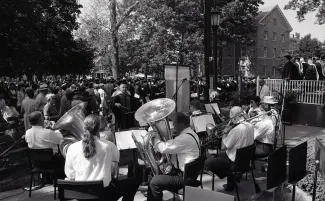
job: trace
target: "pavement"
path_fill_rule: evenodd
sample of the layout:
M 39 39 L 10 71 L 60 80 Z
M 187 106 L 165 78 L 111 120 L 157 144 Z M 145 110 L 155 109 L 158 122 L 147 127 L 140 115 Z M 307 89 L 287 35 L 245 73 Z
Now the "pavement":
M 29 199 L 28 192 L 23 191 L 22 189 L 18 189 L 5 192 L 0 192 L 0 201 L 50 201 L 54 199 L 54 187 L 50 185 L 40 189 L 32 192 L 32 195 Z M 295 125 L 291 126 L 286 126 L 286 143 L 299 144 L 301 139 L 307 137 L 312 137 L 320 135 L 325 134 L 325 129 L 323 128 L 299 125 Z M 248 178 L 243 177 L 242 181 L 239 184 L 239 192 L 241 200 L 260 201 L 258 200 L 265 201 L 272 200 L 273 194 L 272 192 L 264 192 L 255 196 L 255 190 L 251 174 L 248 174 Z M 261 163 L 257 163 L 254 173 L 256 180 L 260 187 L 263 192 L 266 188 L 266 174 L 260 172 Z M 285 187 L 276 189 L 275 193 L 276 201 L 284 200 L 291 200 L 291 194 L 290 185 Z M 226 183 L 226 179 L 219 179 L 217 176 L 215 179 L 215 191 L 217 191 L 235 196 L 237 191 L 228 192 L 224 192 L 222 186 Z M 203 176 L 203 185 L 204 189 L 211 190 L 212 184 L 212 176 L 205 174 Z M 299 189 L 298 188 L 295 201 L 309 201 L 312 199 Z M 144 201 L 147 199 L 142 193 L 146 187 L 141 187 L 137 193 L 134 200 L 137 201 Z M 166 191 L 164 194 L 164 200 L 172 201 L 173 195 Z M 126 174 L 128 168 L 120 168 L 120 173 Z

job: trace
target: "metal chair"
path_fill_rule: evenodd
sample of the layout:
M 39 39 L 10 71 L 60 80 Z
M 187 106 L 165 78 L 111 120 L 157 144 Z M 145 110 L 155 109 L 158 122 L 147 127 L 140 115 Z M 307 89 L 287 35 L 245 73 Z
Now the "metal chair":
M 173 192 L 173 200 L 175 201 L 175 194 L 183 195 L 185 198 L 185 186 L 197 187 L 201 186 L 201 188 L 203 188 L 202 181 L 202 174 L 201 174 L 203 170 L 205 158 L 204 156 L 200 156 L 200 157 L 193 161 L 189 163 L 185 164 L 183 179 L 184 179 L 184 185 L 182 189 L 181 189 L 177 192 Z M 197 180 L 197 179 L 200 174 L 200 180 Z
M 241 174 L 248 173 L 250 170 L 253 178 L 253 181 L 256 193 L 259 193 L 260 191 L 258 184 L 256 184 L 255 178 L 254 174 L 253 169 L 251 166 L 252 161 L 255 153 L 255 146 L 254 144 L 243 148 L 238 149 L 236 153 L 236 157 L 234 167 L 232 170 L 232 172 L 234 180 L 235 188 L 236 188 L 237 200 L 240 201 L 238 187 L 236 179 L 236 175 L 237 173 Z
M 56 199 L 56 190 L 57 176 L 55 168 L 56 164 L 55 160 L 54 159 L 53 150 L 51 149 L 29 149 L 27 150 L 31 168 L 31 176 L 29 193 L 29 197 L 31 197 L 32 185 L 34 174 L 40 174 L 49 175 L 53 177 L 54 187 L 54 199 Z
M 70 200 L 75 199 L 80 200 L 84 200 L 91 201 L 89 200 L 98 201 L 103 201 L 105 197 L 103 183 L 103 181 L 81 181 L 61 180 L 59 179 L 57 182 L 59 194 L 59 197 L 60 201 Z

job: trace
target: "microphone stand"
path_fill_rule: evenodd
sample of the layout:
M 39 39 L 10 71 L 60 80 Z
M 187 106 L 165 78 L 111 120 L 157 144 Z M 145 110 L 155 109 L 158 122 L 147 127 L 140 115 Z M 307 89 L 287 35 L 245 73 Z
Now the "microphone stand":
M 179 90 L 182 85 L 187 79 L 183 79 L 178 86 L 176 90 L 176 91 L 172 97 L 173 101 L 174 99 L 176 103 L 176 110 L 175 110 L 177 113 L 177 94 Z

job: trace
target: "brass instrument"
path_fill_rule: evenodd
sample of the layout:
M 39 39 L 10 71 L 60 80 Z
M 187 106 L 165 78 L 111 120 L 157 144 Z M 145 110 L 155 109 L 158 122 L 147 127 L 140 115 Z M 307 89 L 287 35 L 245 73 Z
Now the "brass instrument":
M 72 108 L 61 117 L 54 125 L 52 129 L 55 130 L 60 130 L 62 131 L 63 139 L 60 144 L 59 146 L 61 154 L 65 157 L 68 149 L 71 144 L 81 140 L 84 133 L 84 126 L 85 112 L 84 112 L 86 105 L 87 107 L 87 102 L 82 102 Z
M 132 137 L 140 153 L 140 155 L 147 167 L 150 167 L 154 175 L 163 174 L 167 174 L 172 168 L 169 154 L 162 154 L 154 150 L 153 145 L 153 139 L 158 138 L 162 141 L 166 141 L 173 138 L 170 129 L 169 122 L 167 117 L 174 111 L 176 105 L 174 101 L 170 99 L 166 98 L 159 98 L 151 101 L 145 104 L 138 109 L 135 114 L 135 119 L 139 122 L 144 123 L 148 123 L 153 129 L 153 131 L 149 131 L 140 143 L 132 133 Z
M 249 118 L 248 119 L 246 114 L 242 113 L 232 118 L 225 122 L 223 122 L 220 126 L 220 124 L 214 127 L 211 123 L 211 125 L 207 124 L 206 129 L 208 136 L 204 143 L 201 146 L 207 147 L 208 146 L 215 142 L 219 139 L 223 137 L 223 135 L 227 135 L 231 129 L 232 129 L 240 124 L 244 122 L 250 122 L 265 115 L 271 114 L 271 116 L 277 115 L 274 112 L 274 110 L 272 110 L 262 114 L 254 116 L 254 117 Z M 239 117 L 244 117 L 244 119 L 239 121 L 236 123 L 232 123 L 231 120 L 232 120 Z M 228 132 L 224 132 L 226 128 Z

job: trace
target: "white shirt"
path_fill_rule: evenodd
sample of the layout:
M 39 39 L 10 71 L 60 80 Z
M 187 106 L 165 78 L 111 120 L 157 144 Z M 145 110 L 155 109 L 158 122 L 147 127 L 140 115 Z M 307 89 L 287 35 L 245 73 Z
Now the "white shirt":
M 98 88 L 98 91 L 101 101 L 100 107 L 104 107 L 105 106 L 106 108 L 105 104 L 104 106 L 106 94 L 104 90 L 100 88 L 99 90 Z
M 254 131 L 254 139 L 262 143 L 271 144 L 275 143 L 274 142 L 275 131 L 275 127 L 271 118 L 269 117 L 265 117 L 265 118 L 255 124 Z
M 190 162 L 199 157 L 199 148 L 196 142 L 197 141 L 199 144 L 199 138 L 195 132 L 190 128 L 185 128 L 180 134 L 180 135 L 173 139 L 169 140 L 166 142 L 158 142 L 154 147 L 154 149 L 161 153 L 168 154 L 177 154 L 179 165 L 179 169 L 183 171 L 184 171 L 185 164 Z M 175 155 L 173 158 L 172 156 L 172 161 L 175 167 L 177 167 L 177 163 Z M 194 136 L 196 140 L 190 135 L 185 133 L 190 133 Z
M 228 156 L 230 160 L 234 162 L 236 158 L 236 153 L 237 149 L 238 149 L 252 145 L 254 142 L 254 127 L 250 123 L 244 122 L 238 125 L 230 131 L 226 138 L 222 139 L 224 144 L 227 148 L 226 153 Z
M 25 135 L 25 139 L 28 144 L 28 147 L 32 149 L 39 149 L 52 148 L 54 153 L 58 153 L 58 145 L 63 137 L 61 133 L 58 131 L 53 131 L 49 129 L 45 129 L 41 126 L 31 126 L 33 127 L 27 130 Z
M 66 156 L 65 169 L 65 173 L 68 178 L 72 180 L 80 181 L 103 180 L 104 188 L 108 186 L 111 180 L 111 176 L 112 172 L 111 168 L 112 166 L 112 162 L 119 162 L 119 152 L 116 146 L 111 142 L 105 140 L 101 140 L 97 138 L 95 139 L 96 153 L 93 157 L 88 159 L 84 158 L 82 141 L 77 142 L 71 145 L 68 150 Z

